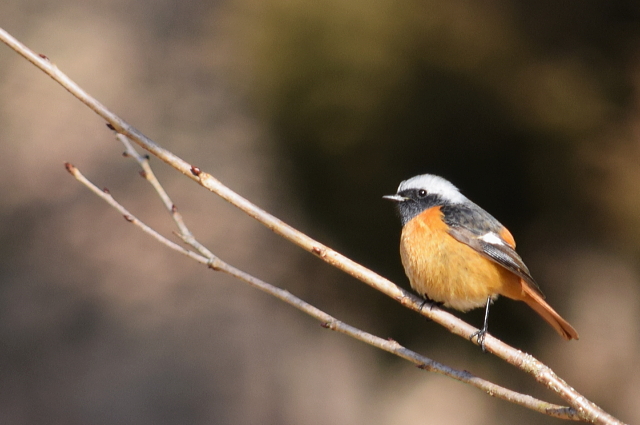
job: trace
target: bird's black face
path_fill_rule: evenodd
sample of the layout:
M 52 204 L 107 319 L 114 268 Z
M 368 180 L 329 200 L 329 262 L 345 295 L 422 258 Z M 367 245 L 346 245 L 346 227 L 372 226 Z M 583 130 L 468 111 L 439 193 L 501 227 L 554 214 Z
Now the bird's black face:
M 439 194 L 430 194 L 424 189 L 408 189 L 399 192 L 395 195 L 386 196 L 383 198 L 393 201 L 397 203 L 397 210 L 403 226 L 409 222 L 413 218 L 422 212 L 432 207 L 446 204 Z

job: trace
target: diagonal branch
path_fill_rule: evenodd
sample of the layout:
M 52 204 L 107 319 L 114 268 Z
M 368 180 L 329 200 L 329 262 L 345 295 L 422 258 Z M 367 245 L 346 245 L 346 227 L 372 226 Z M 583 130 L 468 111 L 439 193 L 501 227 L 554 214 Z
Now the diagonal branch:
M 179 231 L 177 234 L 183 241 L 193 247 L 204 256 L 211 258 L 215 256 L 203 245 L 198 242 L 186 225 L 176 206 L 172 201 L 156 177 L 150 165 L 148 156 L 139 154 L 132 144 L 128 137 L 118 133 L 117 132 L 116 137 L 125 147 L 124 155 L 135 159 L 143 170 L 141 174 L 153 187 L 162 201 L 164 205 L 170 214 Z
M 125 135 L 134 142 L 201 185 L 229 202 L 273 231 L 284 238 L 319 257 L 330 264 L 389 296 L 409 308 L 444 326 L 451 332 L 467 339 L 477 329 L 451 314 L 438 308 L 428 309 L 421 309 L 422 301 L 416 296 L 400 288 L 388 280 L 313 239 L 278 219 L 236 193 L 209 174 L 190 164 L 157 144 L 112 112 L 81 88 L 60 70 L 44 55 L 38 55 L 0 28 L 0 40 L 31 62 L 107 121 L 108 125 L 118 133 Z M 538 381 L 557 394 L 576 410 L 582 420 L 599 424 L 617 424 L 621 422 L 584 397 L 559 377 L 548 367 L 530 355 L 521 352 L 490 335 L 484 340 L 487 350 L 511 364 L 530 374 Z
M 187 256 L 196 261 L 214 270 L 223 272 L 236 278 L 291 305 L 321 322 L 322 327 L 339 332 L 400 357 L 413 363 L 421 369 L 441 374 L 475 387 L 493 396 L 550 416 L 562 419 L 581 420 L 576 411 L 572 408 L 560 406 L 542 401 L 528 395 L 513 391 L 476 376 L 466 371 L 459 370 L 449 367 L 406 348 L 395 341 L 381 338 L 361 330 L 345 323 L 297 297 L 287 291 L 272 285 L 234 267 L 215 256 L 205 254 L 201 255 L 182 247 L 166 238 L 131 214 L 127 209 L 115 200 L 108 190 L 101 190 L 91 182 L 74 166 L 67 162 L 66 168 L 78 181 L 87 187 L 123 215 L 125 219 L 168 247 Z M 154 176 L 152 185 L 160 193 L 167 194 Z

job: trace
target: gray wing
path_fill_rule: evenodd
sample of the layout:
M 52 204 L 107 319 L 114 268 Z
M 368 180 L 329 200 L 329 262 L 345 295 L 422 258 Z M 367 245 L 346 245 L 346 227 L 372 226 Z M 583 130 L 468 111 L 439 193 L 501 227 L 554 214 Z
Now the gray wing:
M 490 231 L 482 235 L 479 235 L 466 227 L 453 225 L 455 226 L 449 226 L 449 234 L 460 242 L 469 246 L 490 260 L 496 263 L 520 277 L 526 282 L 544 299 L 544 296 L 521 258 L 513 248 L 505 241 L 501 238 L 497 232 Z M 495 243 L 482 239 L 488 233 L 497 238 Z

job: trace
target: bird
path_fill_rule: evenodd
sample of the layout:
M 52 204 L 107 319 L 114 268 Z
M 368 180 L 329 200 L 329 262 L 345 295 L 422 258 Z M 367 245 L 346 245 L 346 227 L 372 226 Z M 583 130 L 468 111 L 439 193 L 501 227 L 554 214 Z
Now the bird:
M 382 198 L 395 202 L 402 225 L 400 248 L 401 261 L 411 286 L 420 296 L 433 303 L 464 312 L 484 306 L 485 315 L 483 328 L 471 335 L 485 352 L 484 340 L 488 330 L 489 305 L 500 295 L 524 302 L 536 312 L 566 340 L 578 340 L 579 336 L 576 330 L 547 303 L 541 290 L 516 250 L 516 243 L 509 230 L 490 214 L 463 195 L 456 186 L 444 178 L 430 174 L 421 174 L 401 182 L 396 193 Z

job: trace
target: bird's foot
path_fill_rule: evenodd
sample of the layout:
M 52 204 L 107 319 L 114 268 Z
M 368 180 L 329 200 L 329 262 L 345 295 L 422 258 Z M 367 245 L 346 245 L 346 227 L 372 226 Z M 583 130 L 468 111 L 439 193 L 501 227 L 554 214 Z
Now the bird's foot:
M 423 301 L 420 305 L 420 312 L 427 305 L 429 305 L 429 309 L 431 310 L 435 307 L 440 307 L 444 306 L 442 302 L 437 302 L 432 300 L 425 295 L 425 299 Z
M 477 338 L 477 342 L 478 344 L 481 348 L 484 354 L 485 352 L 486 354 L 485 339 L 485 338 L 487 334 L 488 333 L 486 328 L 477 331 L 470 335 L 471 336 L 469 338 L 472 342 L 474 338 Z

